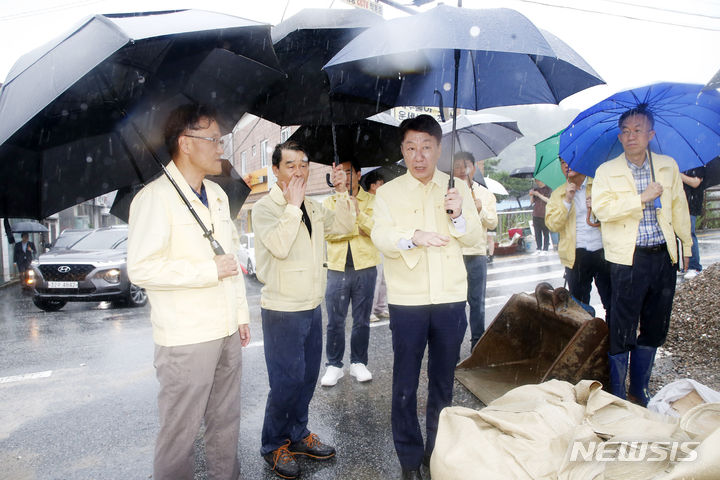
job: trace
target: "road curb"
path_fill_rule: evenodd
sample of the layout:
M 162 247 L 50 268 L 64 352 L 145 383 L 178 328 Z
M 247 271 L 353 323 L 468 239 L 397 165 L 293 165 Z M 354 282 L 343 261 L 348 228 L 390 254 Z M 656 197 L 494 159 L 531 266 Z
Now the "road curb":
M 3 283 L 0 283 L 0 289 L 2 289 L 18 283 L 19 283 L 19 279 L 13 279 Z

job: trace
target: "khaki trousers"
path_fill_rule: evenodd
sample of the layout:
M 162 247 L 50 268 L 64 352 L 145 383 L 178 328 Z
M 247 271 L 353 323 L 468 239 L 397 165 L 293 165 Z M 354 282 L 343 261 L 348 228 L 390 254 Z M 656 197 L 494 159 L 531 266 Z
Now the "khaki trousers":
M 155 447 L 154 470 L 153 480 L 192 480 L 194 475 L 194 441 L 204 419 L 205 427 L 204 440 L 209 479 L 217 480 L 237 480 L 240 472 L 237 455 L 240 417 L 241 343 L 238 332 L 228 337 L 198 344 L 168 347 L 156 345 L 154 363 L 160 387 L 158 398 L 160 428 Z

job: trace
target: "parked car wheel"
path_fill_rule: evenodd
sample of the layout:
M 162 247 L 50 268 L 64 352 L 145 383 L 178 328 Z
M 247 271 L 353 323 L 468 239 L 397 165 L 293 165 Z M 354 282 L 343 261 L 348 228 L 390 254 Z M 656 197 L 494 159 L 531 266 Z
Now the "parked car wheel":
M 54 312 L 59 310 L 66 305 L 66 301 L 56 300 L 42 299 L 37 297 L 33 297 L 33 302 L 36 306 L 44 311 L 49 312 Z
M 131 283 L 130 286 L 127 298 L 127 302 L 128 306 L 133 307 L 141 307 L 147 304 L 147 295 L 144 289 L 135 285 Z

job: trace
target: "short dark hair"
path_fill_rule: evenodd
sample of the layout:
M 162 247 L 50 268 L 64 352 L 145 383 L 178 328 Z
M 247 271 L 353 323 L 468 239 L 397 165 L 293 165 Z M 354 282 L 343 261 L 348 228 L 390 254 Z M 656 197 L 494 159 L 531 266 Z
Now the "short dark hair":
M 293 140 L 287 140 L 286 142 L 280 143 L 276 145 L 272 155 L 272 166 L 279 167 L 280 162 L 282 158 L 282 151 L 285 150 L 299 151 L 302 152 L 309 158 L 307 151 L 301 144 Z
M 646 104 L 640 104 L 638 106 L 628 110 L 623 113 L 620 117 L 618 121 L 618 127 L 622 130 L 622 126 L 625 120 L 629 117 L 637 115 L 641 115 L 645 116 L 650 124 L 651 131 L 654 127 L 654 118 L 651 112 L 648 108 Z
M 455 152 L 454 159 L 455 161 L 464 160 L 471 162 L 474 166 L 476 161 L 474 155 L 470 152 L 465 151 L 461 151 L 456 153 Z
M 349 162 L 353 171 L 356 172 L 361 172 L 361 168 L 359 162 L 355 159 L 351 159 L 353 160 L 340 160 L 340 163 L 345 163 Z
M 216 110 L 210 106 L 198 104 L 186 104 L 178 107 L 172 111 L 169 115 L 165 125 L 164 136 L 165 144 L 170 157 L 174 158 L 178 151 L 178 141 L 180 136 L 187 130 L 197 130 L 208 127 L 200 125 L 201 120 L 206 119 L 211 121 L 216 120 L 217 116 Z
M 399 126 L 401 142 L 404 141 L 407 132 L 410 131 L 424 132 L 432 136 L 436 139 L 438 144 L 440 144 L 442 137 L 442 130 L 438 122 L 431 115 L 423 114 L 412 118 L 405 119 Z

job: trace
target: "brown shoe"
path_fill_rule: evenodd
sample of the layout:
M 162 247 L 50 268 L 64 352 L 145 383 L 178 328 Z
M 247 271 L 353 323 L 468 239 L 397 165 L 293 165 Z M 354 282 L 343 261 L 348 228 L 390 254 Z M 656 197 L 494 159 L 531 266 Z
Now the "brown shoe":
M 298 477 L 300 473 L 300 468 L 295 458 L 288 449 L 291 440 L 287 440 L 286 444 L 273 451 L 262 456 L 274 472 L 279 476 L 286 479 L 294 479 Z
M 335 448 L 329 445 L 323 444 L 315 434 L 312 433 L 303 439 L 290 445 L 289 450 L 292 455 L 305 455 L 318 460 L 325 460 L 335 456 Z

